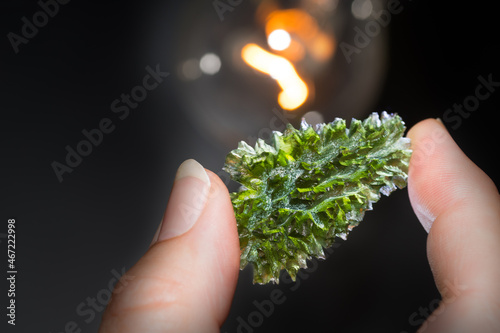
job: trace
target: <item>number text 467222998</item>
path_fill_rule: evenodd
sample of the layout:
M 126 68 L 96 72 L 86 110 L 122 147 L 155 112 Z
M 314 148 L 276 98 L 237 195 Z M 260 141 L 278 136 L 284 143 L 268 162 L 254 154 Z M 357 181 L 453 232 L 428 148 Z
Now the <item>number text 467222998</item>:
M 7 273 L 8 289 L 7 294 L 8 298 L 7 311 L 8 324 L 15 325 L 16 319 L 16 277 L 17 273 L 16 262 L 16 228 L 16 223 L 15 219 L 8 219 L 7 232 Z

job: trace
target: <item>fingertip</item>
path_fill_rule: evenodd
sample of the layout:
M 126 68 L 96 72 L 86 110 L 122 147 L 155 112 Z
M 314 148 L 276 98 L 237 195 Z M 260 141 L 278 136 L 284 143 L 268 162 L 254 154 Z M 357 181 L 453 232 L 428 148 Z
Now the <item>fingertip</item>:
M 229 310 L 239 274 L 239 241 L 234 213 L 228 190 L 220 178 L 211 171 L 204 169 L 210 181 L 210 189 L 206 197 L 206 203 L 195 223 L 188 231 L 171 238 L 161 239 L 151 246 L 147 252 L 128 273 L 136 277 L 122 293 L 115 295 L 106 312 L 102 326 L 102 332 L 113 332 L 112 327 L 126 328 L 118 332 L 133 332 L 138 323 L 148 322 L 150 331 L 180 331 L 185 332 L 214 331 L 225 319 Z M 170 214 L 163 221 L 163 227 L 168 224 L 175 215 Z M 188 185 L 179 183 L 184 179 L 194 179 L 190 175 L 177 180 L 179 186 L 184 187 Z M 169 200 L 169 205 L 173 203 L 177 206 L 183 203 Z M 177 325 L 175 329 L 166 329 Z
M 439 127 L 446 129 L 444 125 L 441 120 L 432 118 L 428 118 L 420 121 L 409 129 L 407 135 L 410 139 L 414 139 L 415 138 L 419 135 L 423 133 L 428 133 L 430 129 L 432 131 L 434 128 Z
M 436 217 L 448 210 L 453 206 L 458 206 L 468 201 L 472 198 L 496 197 L 497 191 L 495 186 L 489 177 L 466 156 L 453 139 L 442 122 L 435 119 L 427 119 L 418 123 L 409 130 L 408 135 L 411 140 L 413 153 L 410 161 L 408 181 L 408 191 L 411 203 L 417 216 L 425 229 L 429 231 Z
M 206 172 L 211 183 L 210 194 L 213 196 L 217 195 L 222 197 L 219 199 L 223 199 L 227 202 L 230 201 L 229 192 L 225 182 L 216 174 L 210 170 L 209 169 L 205 169 Z
M 450 176 L 450 172 L 446 170 L 450 154 L 454 154 L 458 150 L 447 130 L 441 122 L 435 119 L 426 119 L 416 124 L 409 130 L 407 135 L 411 140 L 412 157 L 410 161 L 408 177 L 408 190 L 410 201 L 415 213 L 424 228 L 428 233 L 439 212 L 439 208 L 443 206 L 443 201 L 446 201 L 444 192 L 445 188 L 443 182 L 448 182 L 445 178 Z M 436 201 L 436 198 L 443 198 L 443 200 Z
M 193 246 L 194 242 L 198 242 L 198 260 L 199 264 L 196 273 L 201 280 L 198 284 L 201 288 L 200 292 L 210 299 L 206 310 L 212 312 L 216 322 L 221 325 L 225 319 L 229 310 L 239 274 L 240 250 L 237 226 L 232 204 L 227 187 L 220 177 L 212 171 L 205 169 L 211 184 L 208 196 L 208 202 L 197 224 L 193 230 L 190 240 L 186 240 L 186 246 Z
M 492 291 L 493 281 L 498 279 L 499 270 L 494 268 L 493 262 L 498 259 L 484 254 L 489 252 L 500 253 L 499 195 L 495 185 L 488 176 L 467 157 L 455 142 L 443 124 L 435 119 L 426 119 L 413 126 L 407 133 L 411 140 L 413 153 L 410 162 L 408 182 L 408 192 L 411 203 L 417 217 L 429 235 L 427 244 L 429 262 L 434 274 L 438 287 L 442 293 L 447 283 L 458 280 L 472 290 L 483 289 L 489 287 Z

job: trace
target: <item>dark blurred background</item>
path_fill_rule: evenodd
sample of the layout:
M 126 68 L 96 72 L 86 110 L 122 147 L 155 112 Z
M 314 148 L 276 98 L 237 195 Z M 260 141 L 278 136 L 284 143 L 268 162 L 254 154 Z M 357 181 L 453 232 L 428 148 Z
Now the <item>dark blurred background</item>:
M 97 332 L 101 311 L 85 312 L 87 297 L 105 299 L 108 283 L 125 268 L 130 268 L 146 251 L 163 214 L 177 166 L 186 158 L 195 158 L 207 168 L 220 172 L 226 154 L 241 140 L 265 136 L 284 119 L 297 126 L 304 115 L 312 121 L 331 121 L 335 116 L 365 118 L 370 112 L 387 110 L 401 115 L 409 128 L 422 119 L 441 117 L 464 152 L 499 185 L 499 174 L 494 164 L 498 134 L 497 115 L 500 92 L 493 92 L 466 117 L 446 111 L 473 98 L 480 76 L 500 82 L 499 63 L 498 13 L 493 2 L 401 1 L 388 26 L 376 30 L 375 16 L 388 6 L 386 2 L 330 0 L 266 2 L 265 6 L 253 1 L 166 1 L 72 1 L 47 8 L 48 14 L 36 14 L 44 9 L 36 1 L 4 0 L 0 6 L 0 60 L 1 140 L 0 262 L 2 326 L 13 332 L 61 332 L 71 320 L 84 332 Z M 251 329 L 255 332 L 414 332 L 439 299 L 426 258 L 426 234 L 413 213 L 405 189 L 381 199 L 358 227 L 323 261 L 319 261 L 294 285 L 285 278 L 279 285 L 251 285 L 251 270 L 242 270 L 231 310 L 221 332 L 233 332 L 257 310 L 254 301 L 263 302 L 276 287 L 284 293 L 287 301 L 275 307 L 273 314 Z M 278 86 L 268 75 L 255 71 L 243 62 L 238 51 L 246 44 L 255 43 L 268 50 L 263 18 L 273 10 L 300 9 L 314 19 L 321 40 L 316 52 L 307 45 L 290 56 L 310 91 L 307 100 L 294 110 L 283 110 L 277 102 Z M 6 327 L 7 256 L 5 236 L 8 218 L 16 218 L 17 310 L 16 327 Z M 57 178 L 52 165 L 56 161 L 64 165 L 68 146 L 76 149 L 79 142 L 106 117 L 114 127 L 73 170 Z M 356 32 L 371 26 L 369 41 L 347 57 L 339 45 L 356 47 Z M 140 87 L 149 71 L 161 70 L 156 87 L 144 95 Z M 141 102 L 123 101 L 122 94 L 132 93 Z M 27 21 L 40 25 L 37 29 L 23 28 Z

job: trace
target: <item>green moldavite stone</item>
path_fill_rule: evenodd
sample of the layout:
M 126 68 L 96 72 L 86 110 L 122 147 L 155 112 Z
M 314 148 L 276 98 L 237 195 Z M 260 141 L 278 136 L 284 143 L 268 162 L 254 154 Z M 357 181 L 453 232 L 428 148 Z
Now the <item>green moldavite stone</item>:
M 400 117 L 382 112 L 381 118 L 376 112 L 363 121 L 353 119 L 348 129 L 345 120 L 337 118 L 331 123 L 318 125 L 314 128 L 303 121 L 299 130 L 288 124 L 284 133 L 273 132 L 270 145 L 259 138 L 254 149 L 243 141 L 227 155 L 224 168 L 234 180 L 242 185 L 239 192 L 232 193 L 231 198 L 238 225 L 241 254 L 240 269 L 252 264 L 254 273 L 254 283 L 278 282 L 281 270 L 286 269 L 294 281 L 299 268 L 307 268 L 306 260 L 313 257 L 324 258 L 323 249 L 331 246 L 337 237 L 345 239 L 349 231 L 361 221 L 365 211 L 372 209 L 372 203 L 377 202 L 382 194 L 389 195 L 394 189 L 406 187 L 409 160 L 411 155 L 409 139 L 403 137 L 405 129 L 404 123 Z

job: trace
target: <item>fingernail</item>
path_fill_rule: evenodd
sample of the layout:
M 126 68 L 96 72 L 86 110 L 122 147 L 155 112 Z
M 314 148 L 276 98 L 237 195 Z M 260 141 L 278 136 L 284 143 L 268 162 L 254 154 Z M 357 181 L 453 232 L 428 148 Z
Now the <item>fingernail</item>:
M 182 235 L 188 231 L 193 227 L 200 216 L 205 206 L 207 200 L 210 187 L 210 180 L 203 166 L 193 159 L 190 159 L 183 162 L 178 169 L 176 175 L 169 201 L 160 228 L 157 241 L 161 241 Z
M 437 122 L 439 122 L 442 127 L 446 129 L 446 127 L 441 119 L 442 118 L 436 117 L 438 118 L 435 118 Z
M 150 247 L 155 244 L 158 240 L 159 234 L 163 224 L 163 216 L 161 220 L 161 221 L 156 231 L 152 241 L 150 244 Z
M 418 202 L 414 204 L 414 208 L 415 214 L 426 232 L 429 233 L 430 230 L 433 224 L 436 219 L 436 217 L 431 211 L 428 207 Z
M 417 174 L 416 178 L 414 178 L 415 174 L 411 172 L 408 179 L 408 192 L 410 201 L 415 214 L 421 224 L 428 234 L 433 224 L 436 219 L 436 215 L 432 212 L 429 201 L 424 199 L 422 195 L 422 181 L 426 181 L 425 177 Z

